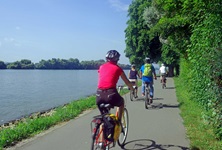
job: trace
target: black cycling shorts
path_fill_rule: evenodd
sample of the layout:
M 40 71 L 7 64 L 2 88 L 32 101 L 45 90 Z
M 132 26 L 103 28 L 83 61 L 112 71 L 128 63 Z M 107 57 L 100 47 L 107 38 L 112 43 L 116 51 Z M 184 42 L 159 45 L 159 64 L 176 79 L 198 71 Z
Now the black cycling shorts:
M 119 107 L 123 105 L 124 104 L 124 100 L 118 92 L 117 89 L 107 89 L 103 90 L 101 89 L 97 89 L 96 98 L 96 103 L 99 109 L 100 109 L 99 106 L 102 103 L 111 104 L 113 106 Z

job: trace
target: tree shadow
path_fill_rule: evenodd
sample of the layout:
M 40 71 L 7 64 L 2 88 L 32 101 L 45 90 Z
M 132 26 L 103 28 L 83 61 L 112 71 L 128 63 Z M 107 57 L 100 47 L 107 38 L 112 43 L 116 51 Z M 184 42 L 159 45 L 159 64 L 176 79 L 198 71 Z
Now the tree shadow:
M 186 147 L 178 145 L 168 144 L 169 145 L 162 144 L 158 144 L 154 141 L 149 139 L 140 139 L 136 140 L 130 141 L 126 143 L 122 146 L 122 149 L 127 150 L 169 150 L 173 148 L 175 148 L 179 150 L 191 150 L 187 147 Z
M 138 97 L 137 99 L 133 100 L 133 102 L 144 102 L 144 98 L 142 97 Z
M 178 108 L 184 103 L 174 104 L 164 104 L 159 102 L 165 99 L 163 98 L 155 98 L 154 97 L 153 102 L 152 104 L 148 106 L 148 109 L 156 109 L 171 108 Z M 142 97 L 141 97 L 137 98 L 138 99 L 131 101 L 134 102 L 144 102 L 144 98 Z
M 132 101 L 136 102 L 138 101 L 139 102 L 144 102 L 144 97 L 139 97 L 136 99 Z M 159 100 L 164 100 L 164 98 L 153 98 L 154 101 Z
M 175 87 L 165 87 L 165 89 L 175 89 Z
M 179 108 L 180 106 L 180 104 L 163 104 L 163 107 L 168 108 Z
M 154 96 L 153 100 L 164 100 L 164 98 L 155 98 Z

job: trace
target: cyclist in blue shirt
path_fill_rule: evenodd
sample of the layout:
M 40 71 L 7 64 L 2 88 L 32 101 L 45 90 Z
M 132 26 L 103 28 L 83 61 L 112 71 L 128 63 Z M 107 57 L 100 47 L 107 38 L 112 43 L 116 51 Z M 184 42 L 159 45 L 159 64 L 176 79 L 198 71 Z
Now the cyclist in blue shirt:
M 145 64 L 141 66 L 140 71 L 140 77 L 142 77 L 142 96 L 145 96 L 145 82 L 149 82 L 150 84 L 149 83 L 150 87 L 150 92 L 151 104 L 152 102 L 153 97 L 154 93 L 153 82 L 153 76 L 155 80 L 157 79 L 154 66 L 151 63 L 151 62 L 150 58 L 146 57 L 148 58 L 145 58 Z

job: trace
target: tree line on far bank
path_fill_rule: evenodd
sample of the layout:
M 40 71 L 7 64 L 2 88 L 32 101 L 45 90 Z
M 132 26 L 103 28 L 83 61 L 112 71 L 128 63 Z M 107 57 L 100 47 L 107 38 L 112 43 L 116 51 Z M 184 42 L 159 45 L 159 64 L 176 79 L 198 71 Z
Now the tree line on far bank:
M 53 59 L 45 60 L 41 60 L 41 61 L 37 63 L 33 63 L 31 60 L 25 59 L 20 60 L 22 61 L 17 61 L 9 63 L 6 63 L 2 61 L 0 61 L 0 69 L 77 69 L 98 69 L 101 64 L 105 63 L 105 60 L 101 59 L 102 60 L 81 61 L 81 63 L 77 58 L 73 59 L 75 58 L 66 59 L 52 58 Z M 129 69 L 130 67 L 130 65 L 122 64 L 117 64 L 123 69 Z

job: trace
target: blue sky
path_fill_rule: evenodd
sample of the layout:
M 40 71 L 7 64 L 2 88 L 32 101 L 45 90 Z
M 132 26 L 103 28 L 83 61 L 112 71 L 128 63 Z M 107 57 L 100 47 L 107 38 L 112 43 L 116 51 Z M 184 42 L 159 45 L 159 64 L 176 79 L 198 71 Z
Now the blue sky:
M 104 59 L 106 52 L 111 49 L 115 49 L 119 51 L 121 55 L 119 63 L 129 64 L 129 60 L 125 56 L 124 52 L 125 48 L 125 32 L 128 12 L 127 11 L 129 5 L 131 4 L 132 0 L 1 0 L 0 3 L 0 60 L 7 62 L 19 61 L 22 59 L 28 59 L 34 62 L 38 62 L 42 59 L 46 60 L 54 58 L 67 59 L 72 58 L 76 58 L 81 61 L 86 60 L 95 60 Z

